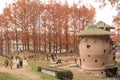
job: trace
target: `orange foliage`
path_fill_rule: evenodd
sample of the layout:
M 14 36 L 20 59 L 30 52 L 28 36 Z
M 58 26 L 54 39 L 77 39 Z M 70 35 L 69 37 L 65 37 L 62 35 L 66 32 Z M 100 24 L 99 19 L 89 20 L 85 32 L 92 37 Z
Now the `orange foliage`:
M 8 32 L 11 30 L 14 34 L 13 33 L 11 39 L 12 40 L 16 40 L 14 41 L 21 43 L 24 48 L 25 49 L 29 49 L 29 44 L 32 45 L 33 48 L 36 49 L 40 46 L 42 48 L 49 48 L 49 50 L 50 52 L 52 48 L 57 49 L 65 49 L 66 47 L 66 51 L 68 51 L 76 46 L 77 46 L 77 38 L 75 37 L 76 31 L 84 29 L 89 23 L 93 23 L 95 14 L 95 10 L 92 6 L 88 8 L 84 5 L 79 8 L 78 9 L 77 4 L 74 4 L 74 5 L 70 7 L 67 2 L 64 4 L 57 3 L 56 1 L 49 1 L 49 4 L 44 4 L 42 3 L 38 0 L 19 0 L 10 5 L 10 8 L 5 8 L 4 10 L 2 23 L 4 24 L 3 27 L 4 28 L 8 25 L 10 29 L 7 28 Z M 17 45 L 19 43 L 16 43 L 16 44 Z M 11 35 L 7 35 L 10 36 L 11 36 Z M 11 25 L 13 26 L 10 26 Z

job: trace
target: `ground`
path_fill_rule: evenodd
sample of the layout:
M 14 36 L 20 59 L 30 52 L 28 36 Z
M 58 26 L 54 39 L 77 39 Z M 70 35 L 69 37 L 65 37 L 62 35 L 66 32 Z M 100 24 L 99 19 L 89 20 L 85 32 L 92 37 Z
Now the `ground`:
M 29 69 L 28 62 L 27 60 L 24 60 L 24 67 L 22 68 L 17 69 L 16 66 L 16 62 L 14 59 L 14 64 L 15 62 L 13 69 L 12 70 L 8 67 L 1 66 L 0 68 L 0 72 L 10 73 L 11 74 L 15 75 L 15 76 L 20 78 L 20 80 L 54 80 L 52 79 L 45 79 L 38 74 L 35 73 L 30 71 Z M 74 64 L 74 59 L 77 57 L 73 56 L 69 55 L 71 56 L 67 55 L 68 56 L 65 55 L 60 58 L 63 59 L 65 62 L 64 66 L 63 64 L 56 67 L 67 69 L 72 71 L 74 75 L 73 78 L 73 80 L 115 80 L 115 78 L 99 78 L 92 76 L 94 75 L 87 74 L 81 71 L 82 70 L 78 67 L 72 67 L 68 65 L 73 64 Z M 45 63 L 47 62 L 40 60 L 42 61 L 36 61 L 35 63 L 39 65 L 40 64 L 41 66 L 41 64 L 45 66 L 46 65 L 52 65 L 48 63 Z M 116 61 L 120 61 L 119 59 Z M 57 80 L 56 78 L 55 80 Z M 66 64 L 67 63 L 69 64 Z
M 0 68 L 0 72 L 4 72 L 13 74 L 14 75 L 22 78 L 22 80 L 42 80 L 42 78 L 40 76 L 29 71 L 28 72 L 28 67 L 27 67 L 26 63 L 27 65 L 27 61 L 24 61 L 24 65 L 26 65 L 26 66 L 25 66 L 22 68 L 17 69 L 14 65 L 13 68 L 13 69 L 8 68 L 10 67 L 4 67 L 4 66 Z M 15 62 L 15 61 L 14 60 L 14 62 Z

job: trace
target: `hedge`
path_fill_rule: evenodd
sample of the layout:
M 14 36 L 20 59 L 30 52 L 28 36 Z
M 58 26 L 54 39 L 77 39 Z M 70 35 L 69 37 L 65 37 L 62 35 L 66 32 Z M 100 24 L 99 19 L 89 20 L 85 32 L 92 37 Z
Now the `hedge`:
M 41 67 L 38 67 L 37 69 L 40 73 L 41 71 Z
M 56 77 L 61 80 L 72 80 L 73 78 L 73 73 L 72 72 L 68 70 L 63 70 L 65 71 L 59 71 L 56 73 Z

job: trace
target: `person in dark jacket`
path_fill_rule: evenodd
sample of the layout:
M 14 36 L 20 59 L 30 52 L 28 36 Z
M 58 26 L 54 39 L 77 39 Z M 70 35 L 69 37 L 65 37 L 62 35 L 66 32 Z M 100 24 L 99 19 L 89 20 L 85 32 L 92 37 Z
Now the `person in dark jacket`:
M 19 66 L 22 67 L 23 67 L 23 60 L 21 58 L 19 61 Z

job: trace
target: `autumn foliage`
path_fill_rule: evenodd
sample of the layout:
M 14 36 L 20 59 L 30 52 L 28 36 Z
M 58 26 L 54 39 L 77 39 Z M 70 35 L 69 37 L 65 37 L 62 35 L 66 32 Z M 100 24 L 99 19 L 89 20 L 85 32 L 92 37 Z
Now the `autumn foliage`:
M 4 46 L 8 54 L 9 52 L 10 54 L 11 50 L 17 51 L 20 49 L 25 50 L 44 51 L 60 53 L 65 50 L 67 52 L 71 51 L 71 50 L 75 52 L 77 49 L 78 44 L 76 35 L 75 34 L 81 30 L 85 29 L 86 26 L 90 24 L 88 23 L 93 23 L 95 14 L 95 10 L 93 7 L 89 7 L 89 8 L 84 5 L 79 7 L 79 9 L 77 4 L 73 4 L 72 6 L 69 6 L 67 2 L 63 4 L 60 3 L 56 1 L 49 1 L 48 4 L 43 3 L 38 0 L 17 0 L 15 3 L 15 1 L 11 4 L 5 7 L 2 14 L 0 16 L 0 48 L 2 52 L 4 48 Z

